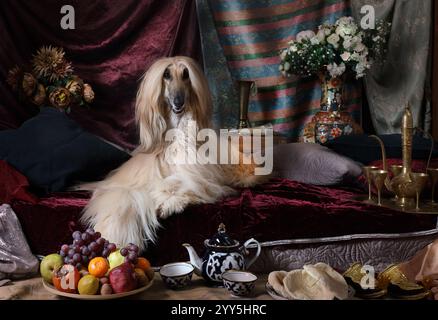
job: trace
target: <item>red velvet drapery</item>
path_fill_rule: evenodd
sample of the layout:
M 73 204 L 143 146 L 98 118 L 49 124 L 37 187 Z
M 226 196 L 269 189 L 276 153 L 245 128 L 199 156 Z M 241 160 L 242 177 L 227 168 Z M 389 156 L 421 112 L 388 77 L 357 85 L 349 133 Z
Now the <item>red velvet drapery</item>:
M 85 129 L 106 139 L 127 148 L 134 148 L 138 139 L 133 118 L 133 104 L 139 79 L 151 63 L 159 57 L 173 55 L 187 55 L 196 58 L 201 56 L 195 4 L 195 0 L 178 0 L 172 1 L 150 0 L 128 0 L 68 1 L 75 8 L 75 30 L 63 30 L 59 24 L 64 15 L 59 12 L 65 3 L 61 1 L 42 0 L 36 1 L 2 0 L 0 4 L 0 129 L 16 128 L 24 121 L 39 112 L 36 108 L 19 102 L 17 97 L 6 83 L 7 70 L 15 65 L 26 63 L 41 45 L 52 45 L 64 47 L 68 59 L 72 61 L 76 73 L 92 85 L 96 94 L 96 99 L 90 110 L 79 108 L 73 110 L 71 117 L 78 121 Z

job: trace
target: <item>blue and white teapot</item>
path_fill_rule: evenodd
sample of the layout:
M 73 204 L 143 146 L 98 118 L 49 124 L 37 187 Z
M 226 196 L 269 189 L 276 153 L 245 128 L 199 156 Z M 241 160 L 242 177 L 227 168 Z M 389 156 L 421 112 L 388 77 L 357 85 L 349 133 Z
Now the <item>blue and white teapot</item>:
M 202 259 L 198 255 L 193 247 L 187 243 L 182 245 L 187 248 L 190 258 L 190 262 L 193 266 L 196 274 L 202 277 L 209 282 L 218 283 L 223 284 L 222 275 L 225 271 L 232 270 L 246 270 L 254 263 L 261 253 L 261 247 L 259 242 L 254 239 L 247 240 L 242 246 L 239 241 L 231 239 L 226 232 L 224 223 L 219 224 L 218 233 L 211 238 L 204 241 L 204 244 L 206 251 Z M 247 249 L 250 244 L 254 244 L 258 247 L 255 256 L 248 261 L 246 261 L 245 256 L 249 253 Z

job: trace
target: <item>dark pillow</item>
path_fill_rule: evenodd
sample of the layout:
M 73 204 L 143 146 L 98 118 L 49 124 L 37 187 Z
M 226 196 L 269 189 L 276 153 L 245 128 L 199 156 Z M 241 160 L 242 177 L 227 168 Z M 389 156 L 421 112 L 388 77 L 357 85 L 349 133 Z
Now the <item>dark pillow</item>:
M 15 130 L 0 131 L 0 159 L 5 160 L 28 178 L 30 185 L 40 191 L 49 192 L 62 191 L 80 181 L 97 181 L 129 159 L 130 155 L 124 151 L 96 136 L 85 131 L 75 122 L 69 118 L 63 113 L 53 108 L 43 108 L 37 116 L 23 123 L 21 127 Z
M 348 157 L 365 165 L 368 165 L 371 161 L 381 160 L 382 156 L 380 146 L 378 142 L 375 138 L 371 138 L 367 135 L 351 135 L 347 136 L 342 136 L 325 144 L 329 148 L 337 153 Z M 387 158 L 402 158 L 401 134 L 392 134 L 390 135 L 378 135 L 383 140 L 385 147 Z M 427 160 L 429 156 L 432 141 L 419 135 L 414 135 L 413 140 L 413 147 L 412 158 L 419 160 Z M 438 149 L 434 149 L 433 154 L 434 158 L 438 156 Z

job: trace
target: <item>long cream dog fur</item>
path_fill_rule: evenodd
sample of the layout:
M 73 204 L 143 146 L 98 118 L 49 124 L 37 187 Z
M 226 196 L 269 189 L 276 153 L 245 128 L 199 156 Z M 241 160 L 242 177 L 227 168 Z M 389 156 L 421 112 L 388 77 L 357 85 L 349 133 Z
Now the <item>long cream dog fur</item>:
M 146 73 L 139 87 L 136 100 L 136 120 L 139 126 L 140 144 L 129 161 L 113 172 L 104 180 L 95 184 L 92 197 L 82 217 L 82 221 L 95 228 L 104 237 L 120 246 L 135 242 L 143 250 L 149 241 L 155 241 L 157 229 L 160 225 L 158 218 L 167 218 L 172 214 L 182 212 L 188 204 L 211 203 L 222 197 L 233 193 L 236 186 L 252 186 L 261 179 L 254 175 L 253 165 L 180 164 L 172 165 L 189 144 L 185 136 L 177 137 L 171 143 L 164 140 L 167 130 L 174 128 L 185 130 L 190 120 L 195 120 L 199 129 L 209 128 L 212 109 L 211 97 L 206 79 L 201 70 L 192 59 L 180 56 L 160 59 L 153 64 Z

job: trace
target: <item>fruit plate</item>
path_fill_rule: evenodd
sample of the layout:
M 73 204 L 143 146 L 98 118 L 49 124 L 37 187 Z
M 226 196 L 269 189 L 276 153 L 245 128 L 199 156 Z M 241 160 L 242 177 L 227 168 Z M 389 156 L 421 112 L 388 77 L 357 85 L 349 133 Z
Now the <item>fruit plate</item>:
M 105 295 L 84 295 L 68 293 L 62 292 L 58 290 L 53 286 L 42 280 L 44 288 L 53 294 L 69 298 L 83 300 L 108 300 L 122 298 L 135 295 L 140 293 L 148 289 L 153 285 L 154 279 L 152 279 L 149 284 L 143 287 L 127 292 L 115 294 Z

